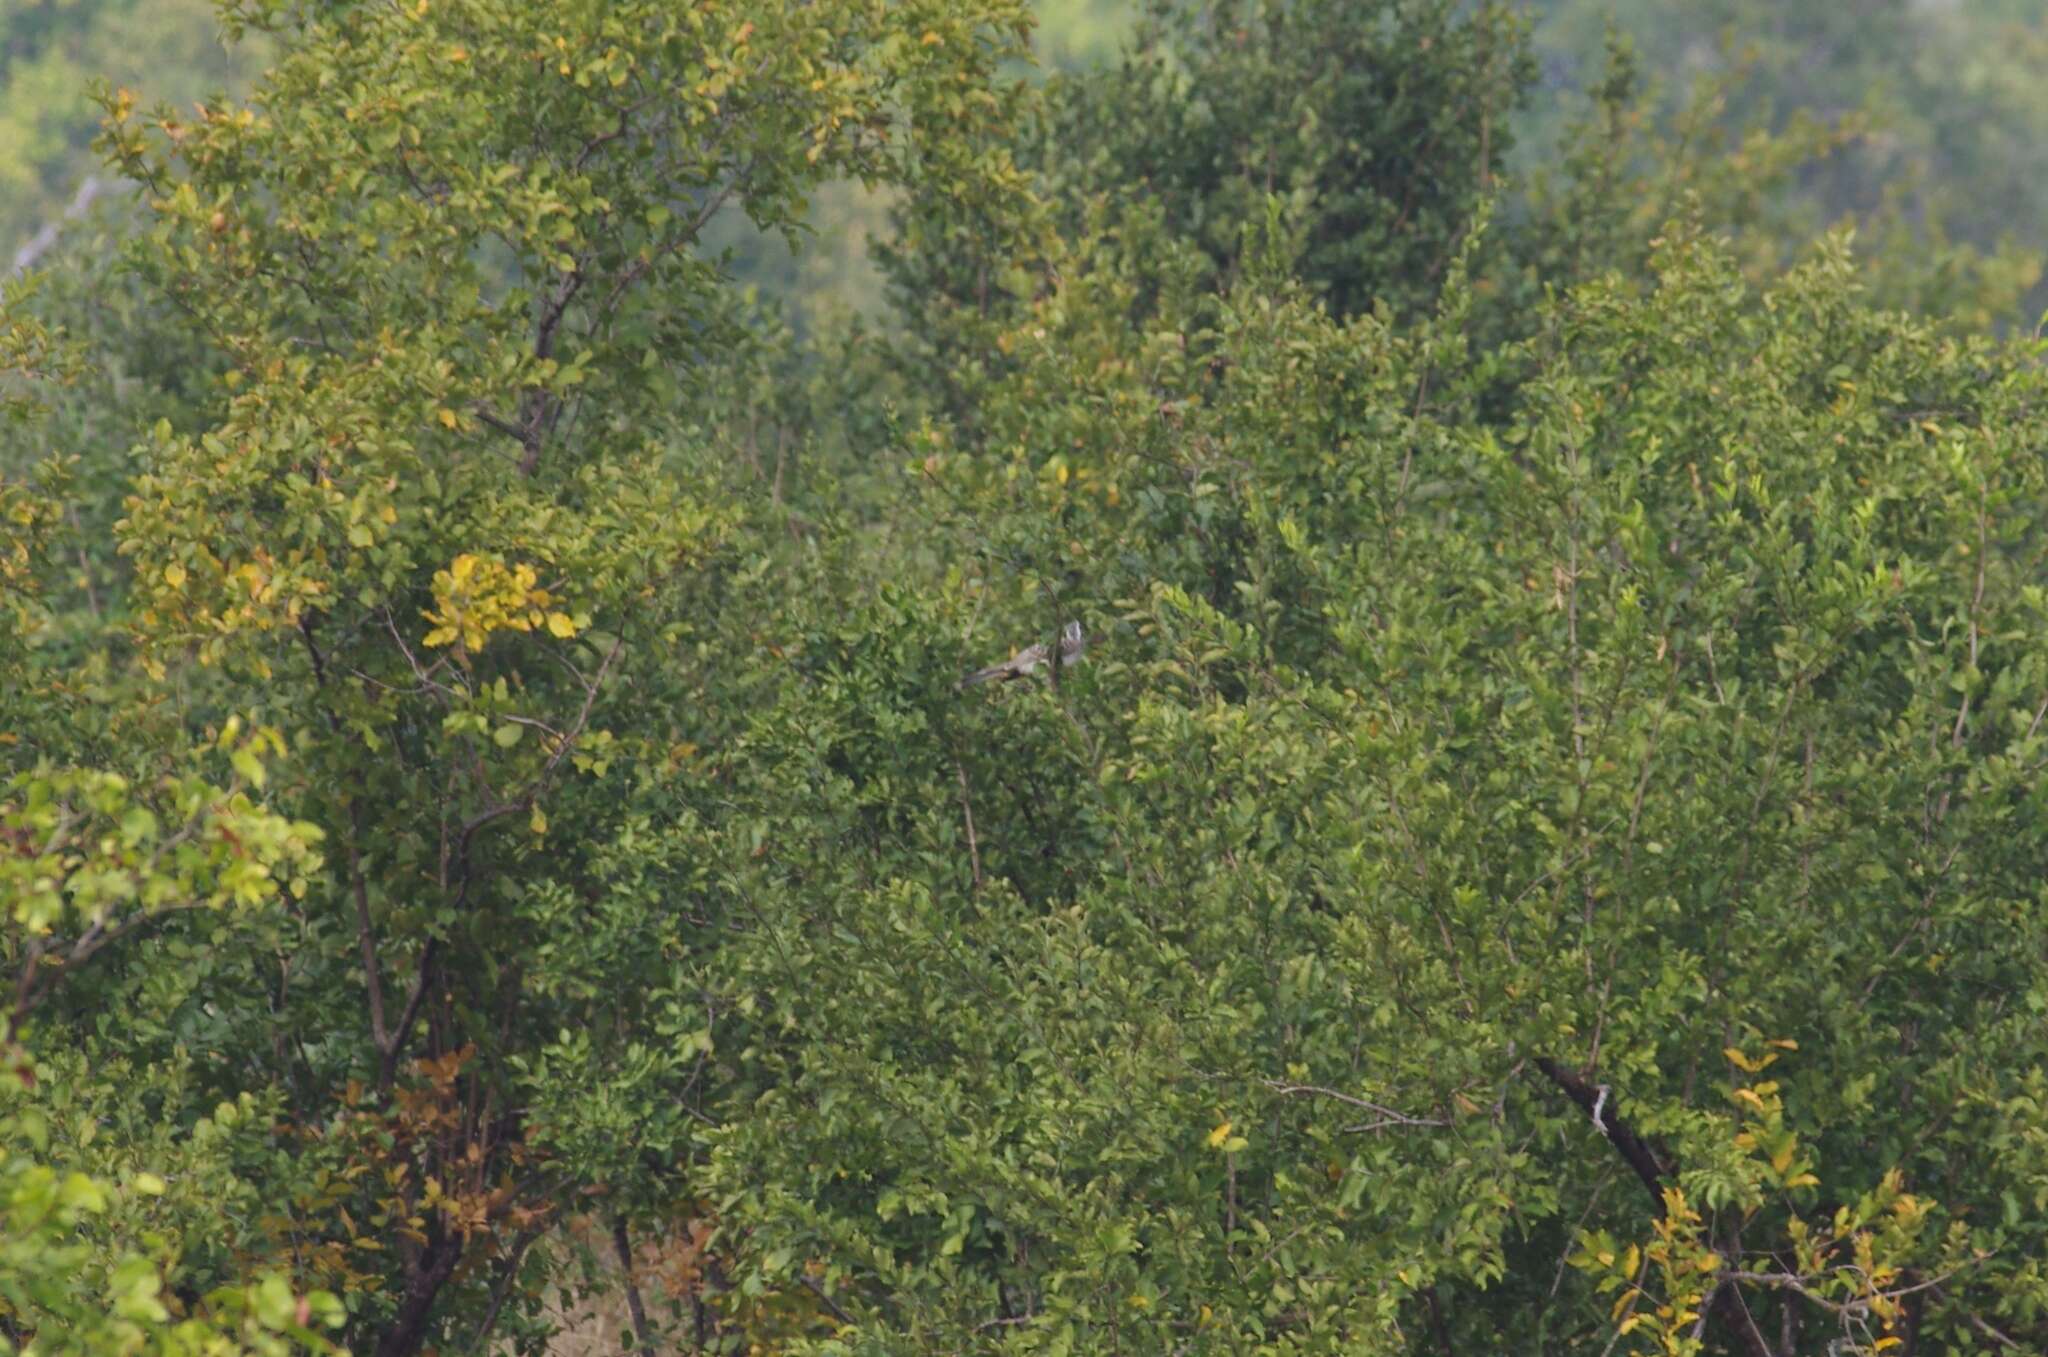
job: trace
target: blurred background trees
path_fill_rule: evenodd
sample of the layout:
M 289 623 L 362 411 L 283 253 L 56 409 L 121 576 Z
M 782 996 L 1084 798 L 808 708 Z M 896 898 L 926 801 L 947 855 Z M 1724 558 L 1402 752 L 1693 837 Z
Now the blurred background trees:
M 1739 0 L 1677 6 L 1653 0 L 1534 0 L 1520 10 L 1531 68 L 1490 72 L 1507 114 L 1492 130 L 1508 170 L 1525 175 L 1554 163 L 1584 98 L 1608 81 L 1607 34 L 1626 35 L 1646 97 L 1640 115 L 1662 136 L 1700 142 L 1761 131 L 1782 135 L 1808 121 L 1841 133 L 1833 149 L 1786 172 L 1756 160 L 1741 171 L 1762 181 L 1789 172 L 1791 190 L 1775 202 L 1809 232 L 1851 218 L 1988 255 L 2014 251 L 2006 266 L 2040 286 L 2025 257 L 2048 248 L 2048 140 L 2037 131 L 2048 118 L 2048 19 L 2024 0 L 1862 0 L 1844 5 L 1790 6 Z M 9 257 L 61 214 L 99 164 L 90 147 L 98 119 L 87 89 L 98 78 L 183 107 L 215 89 L 242 90 L 270 52 L 261 36 L 224 46 L 211 0 L 31 0 L 0 15 L 0 254 Z M 1080 82 L 1106 98 L 1160 82 L 1161 23 L 1188 28 L 1168 64 L 1202 83 L 1187 106 L 1224 135 L 1233 115 L 1216 97 L 1226 84 L 1282 96 L 1248 67 L 1211 66 L 1257 7 L 1166 8 L 1149 21 L 1144 0 L 1040 0 L 1033 43 L 1040 72 L 1053 77 L 1110 68 Z M 714 229 L 713 241 L 735 249 L 736 275 L 805 310 L 843 306 L 875 312 L 882 292 L 865 242 L 885 227 L 888 202 L 845 185 L 818 195 L 801 252 L 747 229 L 736 212 Z M 1167 135 L 1162 124 L 1126 117 L 1123 135 Z M 1118 77 L 1119 49 L 1136 39 L 1137 64 Z M 1311 6 L 1290 22 L 1298 36 L 1315 31 Z M 1297 83 L 1283 90 L 1297 104 L 1320 97 Z M 1439 6 L 1416 5 L 1398 22 L 1410 25 Z M 2048 295 L 2031 289 L 2026 305 L 2038 312 Z M 1399 36 L 1390 28 L 1375 39 L 1393 46 Z M 1409 139 L 1418 157 L 1428 135 Z M 1135 139 L 1126 154 L 1151 154 Z

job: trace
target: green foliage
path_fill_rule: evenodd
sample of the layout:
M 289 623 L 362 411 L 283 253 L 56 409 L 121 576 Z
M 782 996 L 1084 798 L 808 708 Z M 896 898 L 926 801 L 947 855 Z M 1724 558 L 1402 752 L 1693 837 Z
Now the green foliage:
M 931 129 L 968 129 L 999 107 L 991 82 L 1025 28 L 1011 6 L 536 7 L 476 2 L 411 6 L 238 4 L 227 19 L 277 35 L 282 55 L 249 102 L 143 112 L 125 91 L 108 96 L 107 152 L 144 190 L 151 221 L 129 255 L 134 277 L 175 303 L 199 347 L 194 396 L 143 428 L 119 524 L 118 648 L 98 651 L 110 691 L 178 690 L 178 719 L 137 734 L 175 750 L 240 711 L 289 735 L 261 737 L 289 762 L 270 793 L 328 843 L 330 869 L 299 863 L 281 916 L 163 935 L 186 955 L 191 983 L 153 986 L 145 962 L 58 997 L 74 1021 L 107 997 L 154 998 L 147 1022 L 101 1038 L 137 1060 L 176 1060 L 190 1041 L 207 1051 L 165 1116 L 193 1120 L 216 1094 L 260 1093 L 294 1155 L 262 1167 L 265 1212 L 238 1241 L 258 1253 L 289 1237 L 300 1274 L 348 1295 L 350 1339 L 394 1353 L 491 1329 L 530 1338 L 543 1296 L 498 1285 L 583 1191 L 612 1195 L 608 1216 L 660 1219 L 678 1197 L 672 1172 L 693 1151 L 678 1102 L 696 1086 L 671 1039 L 708 1027 L 697 988 L 664 969 L 697 949 L 707 923 L 670 918 L 662 894 L 629 888 L 668 830 L 649 831 L 645 803 L 686 769 L 671 756 L 689 673 L 670 674 L 699 617 L 717 615 L 716 568 L 736 515 L 670 472 L 702 454 L 676 408 L 698 398 L 712 357 L 740 332 L 701 233 L 728 201 L 766 230 L 793 226 L 811 189 L 831 178 L 945 183 L 964 193 L 1001 167 Z M 95 801 L 129 867 L 172 832 Z M 238 899 L 245 878 L 171 858 L 194 900 Z M 58 906 L 94 918 L 127 899 L 76 874 Z M 81 782 L 79 797 L 115 798 L 129 782 Z M 229 836 L 227 822 L 204 821 L 186 848 Z
M 746 739 L 767 858 L 739 886 L 764 922 L 731 950 L 734 1036 L 762 1091 L 722 1136 L 712 1170 L 761 1296 L 811 1276 L 843 1317 L 802 1350 L 1404 1351 L 1515 1328 L 1539 1351 L 1576 1351 L 1613 1327 L 1683 1352 L 1702 1313 L 1735 1345 L 1734 1286 L 1765 1329 L 1838 1322 L 1855 1342 L 2023 1324 L 2041 1302 L 2024 1202 L 2042 1160 L 2013 1138 L 2039 1080 L 2036 881 L 2009 829 L 2036 796 L 2048 658 L 2038 651 L 2040 379 L 2033 352 L 1956 341 L 1863 304 L 1840 242 L 1755 295 L 1729 253 L 1678 227 L 1658 246 L 1645 287 L 1603 279 L 1548 305 L 1512 361 L 1528 373 L 1503 419 L 1461 337 L 1462 281 L 1433 323 L 1333 322 L 1271 271 L 1247 281 L 1206 331 L 1170 312 L 1138 329 L 1117 254 L 1074 261 L 999 343 L 1014 365 L 974 391 L 975 423 L 912 443 L 925 542 L 954 540 L 927 587 L 792 616 L 799 672 Z M 1053 689 L 955 695 L 928 637 L 972 633 L 998 652 L 1067 613 L 1089 620 L 1100 656 Z M 1767 1040 L 1869 1080 L 1755 1081 Z M 1618 1284 L 1574 1231 L 1640 1241 Z M 1621 1143 L 1644 1148 L 1635 1188 Z
M 1512 114 L 1534 74 L 1522 25 L 1508 6 L 1421 3 L 1156 5 L 1119 66 L 1071 78 L 1058 86 L 1042 155 L 1066 193 L 1082 201 L 1102 193 L 1154 198 L 1172 235 L 1200 244 L 1219 282 L 1240 276 L 1243 232 L 1260 217 L 1269 194 L 1295 201 L 1302 277 L 1340 317 L 1367 311 L 1378 301 L 1406 314 L 1431 303 L 1477 200 L 1497 177 L 1512 146 Z
M 1461 6 L 1422 0 L 1388 5 L 1242 3 L 1153 5 L 1118 63 L 1053 79 L 1020 138 L 1022 163 L 1032 172 L 1032 207 L 935 197 L 911 201 L 898 213 L 899 239 L 881 256 L 896 295 L 934 352 L 927 365 L 943 370 L 978 322 L 1049 286 L 1056 271 L 1047 233 L 1073 236 L 1103 229 L 1165 234 L 1199 263 L 1193 276 L 1154 279 L 1140 294 L 1179 284 L 1222 290 L 1239 281 L 1247 265 L 1240 248 L 1275 196 L 1287 204 L 1305 280 L 1342 316 L 1384 304 L 1406 314 L 1432 301 L 1471 216 L 1503 165 L 1512 142 L 1510 117 L 1533 75 L 1521 24 L 1505 5 Z M 1134 247 L 1125 255 L 1135 268 L 1146 252 Z
M 199 1123 L 183 1146 L 157 1145 L 152 1168 L 126 1162 L 113 1177 L 53 1166 L 46 1155 L 73 1162 L 89 1154 L 103 1116 L 132 1118 L 132 1105 L 113 1097 L 89 1112 L 72 1102 L 86 1070 L 38 1070 L 21 1067 L 22 1082 L 50 1089 L 48 1094 L 12 1091 L 0 1103 L 0 1349 L 30 1357 L 92 1356 L 113 1352 L 182 1357 L 270 1357 L 335 1350 L 321 1333 L 342 1323 L 343 1305 L 328 1292 L 296 1294 L 281 1272 L 194 1293 L 177 1284 L 191 1273 L 173 1240 L 204 1241 L 228 1224 L 230 1203 L 250 1194 L 247 1186 L 222 1173 L 221 1147 L 248 1111 L 230 1102 Z
M 0 946 L 10 977 L 0 1138 L 0 1347 L 25 1354 L 281 1354 L 332 1349 L 316 1330 L 340 1325 L 342 1305 L 328 1292 L 295 1293 L 286 1276 L 267 1266 L 249 1281 L 230 1250 L 247 1239 L 229 1223 L 228 1202 L 255 1195 L 236 1173 L 222 1128 L 251 1123 L 248 1093 L 176 1135 L 147 1109 L 179 1082 L 166 1066 L 135 1079 L 122 1043 L 36 1061 L 21 1044 L 39 1045 L 36 1014 L 92 988 L 112 957 L 131 955 L 187 916 L 256 915 L 275 909 L 284 882 L 300 898 L 320 866 L 318 827 L 284 818 L 252 799 L 269 780 L 269 760 L 286 752 L 280 733 L 230 720 L 204 745 L 183 751 L 185 768 L 158 767 L 142 781 L 104 768 L 56 763 L 105 752 L 72 721 L 91 701 L 49 663 L 63 585 L 54 564 L 77 483 L 63 463 L 45 460 L 26 479 L 0 478 L 0 828 Z M 10 383 L 10 440 L 31 441 L 44 427 L 30 416 L 64 404 L 61 383 L 85 384 L 93 370 L 81 350 L 24 310 L 9 317 L 0 372 Z M 125 1015 L 128 1036 L 161 1018 L 146 1008 Z M 18 307 L 34 290 L 18 287 L 8 299 Z M 219 1255 L 197 1266 L 187 1252 Z
M 140 200 L 71 234 L 46 274 L 9 290 L 0 365 L 0 946 L 15 984 L 0 1112 L 0 1339 L 25 1352 L 546 1351 L 610 1292 L 632 1348 L 727 1353 L 1427 1353 L 1744 1353 L 2027 1350 L 2048 1344 L 2040 808 L 2048 699 L 2043 347 L 1981 333 L 2026 271 L 1954 255 L 1937 236 L 1806 240 L 1790 201 L 1859 129 L 1697 106 L 1668 124 L 1622 38 L 1556 155 L 1511 159 L 1537 68 L 1513 11 L 1432 3 L 1163 6 L 1116 66 L 1038 81 L 1021 72 L 1031 14 L 1012 0 L 723 4 L 236 0 L 222 14 L 277 52 L 247 101 L 155 108 L 110 89 L 103 147 Z M 733 276 L 770 267 L 730 222 L 801 243 L 812 197 L 839 182 L 895 205 L 890 323 L 764 308 Z M 1077 619 L 1086 658 L 1012 683 L 960 683 Z
M 44 996 L 50 979 L 43 968 L 70 972 L 130 932 L 157 925 L 171 911 L 257 906 L 271 899 L 280 875 L 294 880 L 299 894 L 306 889 L 305 874 L 319 871 L 318 827 L 288 822 L 255 806 L 242 794 L 241 783 L 261 788 L 267 776 L 263 753 L 283 746 L 276 731 L 259 731 L 243 743 L 233 721 L 220 740 L 235 771 L 236 783 L 223 792 L 196 778 L 173 779 L 141 796 L 123 777 L 105 772 L 26 774 L 0 785 L 0 832 L 14 847 L 0 870 L 0 897 L 8 900 L 7 934 L 17 975 L 12 1023 L 16 1026 Z

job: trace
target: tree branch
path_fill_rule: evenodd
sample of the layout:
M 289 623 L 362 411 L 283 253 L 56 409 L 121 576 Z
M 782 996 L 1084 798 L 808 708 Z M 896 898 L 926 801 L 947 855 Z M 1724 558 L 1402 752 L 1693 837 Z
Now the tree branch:
M 979 892 L 983 884 L 983 878 L 977 838 L 972 814 L 969 783 L 963 764 L 956 757 L 955 764 L 960 793 L 960 802 L 963 813 L 966 838 L 970 854 L 973 887 Z
M 1292 1083 L 1262 1078 L 1259 1083 L 1282 1096 L 1309 1095 L 1331 1099 L 1372 1113 L 1383 1119 L 1371 1126 L 1399 1125 L 1423 1128 L 1448 1126 L 1448 1122 L 1439 1119 L 1417 1118 L 1367 1100 L 1326 1087 Z
M 518 1234 L 500 1270 L 499 1276 L 493 1288 L 488 1306 L 471 1343 L 471 1351 L 482 1352 L 486 1350 L 485 1343 L 494 1327 L 498 1315 L 516 1278 L 525 1253 L 539 1236 L 540 1230 L 528 1228 Z
M 372 1037 L 377 1050 L 388 1062 L 391 1045 L 386 1026 L 384 999 L 374 933 L 367 896 L 367 882 L 361 867 L 358 840 L 361 824 L 359 812 L 350 805 L 350 831 L 346 841 L 351 888 L 356 908 L 359 949 L 364 969 Z
M 623 1284 L 635 1337 L 639 1344 L 642 1357 L 655 1357 L 655 1350 L 642 1298 L 633 1276 L 633 1260 L 630 1240 L 624 1216 L 613 1216 L 611 1237 L 621 1267 Z
M 1586 1113 L 1595 1127 L 1614 1147 L 1637 1176 L 1651 1196 L 1654 1216 L 1661 1221 L 1665 1214 L 1663 1192 L 1666 1169 L 1640 1135 L 1616 1112 L 1610 1086 L 1591 1086 L 1583 1079 L 1563 1069 L 1547 1057 L 1538 1056 L 1535 1061 L 1539 1069 Z
M 534 779 L 518 797 L 494 802 L 466 820 L 458 832 L 453 857 L 458 879 L 453 907 L 458 913 L 466 907 L 475 872 L 471 859 L 471 846 L 476 834 L 491 823 L 534 804 L 561 763 L 572 752 L 587 723 L 608 672 L 623 649 L 623 640 L 615 640 L 595 674 L 585 683 L 585 696 L 574 720 Z M 430 981 L 438 941 L 430 936 L 421 952 L 420 965 L 398 1024 L 379 1040 L 381 1086 L 388 1087 L 393 1080 Z M 381 986 L 372 982 L 373 1022 L 381 1028 L 383 1009 Z M 366 965 L 374 962 L 374 950 L 365 942 Z M 358 903 L 362 919 L 367 920 L 366 904 Z

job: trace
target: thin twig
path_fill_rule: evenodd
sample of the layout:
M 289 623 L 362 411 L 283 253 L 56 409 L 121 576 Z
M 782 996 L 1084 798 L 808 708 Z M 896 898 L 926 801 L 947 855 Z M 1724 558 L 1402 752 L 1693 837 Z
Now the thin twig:
M 1383 1119 L 1383 1124 L 1395 1124 L 1414 1127 L 1443 1127 L 1450 1124 L 1444 1120 L 1414 1117 L 1376 1103 L 1326 1087 L 1286 1082 L 1272 1079 L 1260 1079 L 1261 1084 L 1277 1093 L 1286 1096 L 1303 1094 L 1327 1098 L 1368 1111 Z
M 978 891 L 983 887 L 983 875 L 978 850 L 978 842 L 971 807 L 970 786 L 964 766 L 956 757 L 955 764 L 967 843 L 970 852 L 973 886 Z
M 799 1275 L 797 1280 L 817 1297 L 832 1315 L 845 1325 L 853 1325 L 857 1322 L 828 1295 L 820 1284 L 808 1276 Z
M 528 1228 L 518 1234 L 501 1268 L 499 1277 L 494 1286 L 488 1306 L 470 1346 L 473 1352 L 482 1353 L 501 1309 L 517 1276 L 519 1267 L 527 1250 L 539 1235 L 539 1230 Z

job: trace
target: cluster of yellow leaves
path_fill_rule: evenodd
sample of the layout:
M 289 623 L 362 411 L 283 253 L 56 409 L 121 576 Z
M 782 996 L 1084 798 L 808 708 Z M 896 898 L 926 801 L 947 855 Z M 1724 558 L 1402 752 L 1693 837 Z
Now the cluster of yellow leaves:
M 1235 1153 L 1248 1147 L 1248 1141 L 1245 1137 L 1233 1134 L 1234 1126 L 1230 1120 L 1224 1119 L 1205 1136 L 1205 1143 L 1208 1148 L 1228 1154 Z
M 1734 1139 L 1734 1145 L 1759 1162 L 1758 1176 L 1771 1185 L 1785 1189 L 1819 1185 L 1796 1134 L 1786 1124 L 1779 1082 L 1765 1079 L 1751 1085 L 1732 1088 L 1730 1098 L 1744 1113 L 1743 1129 Z M 1767 1051 L 1754 1058 L 1737 1046 L 1724 1048 L 1724 1057 L 1746 1073 L 1757 1074 L 1778 1060 L 1777 1051 Z M 1797 1043 L 1786 1038 L 1765 1043 L 1781 1050 L 1797 1050 Z
M 1051 482 L 1054 497 L 1070 488 L 1079 493 L 1100 495 L 1106 505 L 1113 508 L 1119 505 L 1121 496 L 1117 485 L 1099 468 L 1074 464 L 1063 454 L 1056 454 L 1043 465 L 1044 477 Z
M 1731 1266 L 1742 1281 L 1767 1288 L 1792 1288 L 1854 1322 L 1862 1334 L 1861 1344 L 1844 1351 L 1883 1353 L 1903 1344 L 1895 1331 L 1904 1320 L 1909 1268 L 1925 1266 L 1925 1229 L 1936 1204 L 1906 1191 L 1903 1174 L 1895 1167 L 1854 1204 L 1837 1207 L 1831 1223 L 1816 1227 L 1794 1212 L 1782 1222 L 1783 1237 L 1750 1260 L 1725 1258 L 1714 1249 L 1707 1219 L 1675 1184 L 1663 1192 L 1665 1211 L 1648 1242 L 1621 1244 L 1605 1231 L 1583 1232 L 1571 1265 L 1593 1274 L 1598 1292 L 1616 1294 L 1611 1313 L 1617 1338 L 1634 1335 L 1660 1357 L 1690 1357 L 1703 1349 L 1695 1331 L 1701 1313 Z M 1729 1091 L 1744 1120 L 1733 1142 L 1753 1167 L 1757 1180 L 1780 1200 L 1790 1189 L 1818 1187 L 1813 1161 L 1786 1121 L 1779 1083 L 1763 1079 Z M 1791 1039 L 1776 1039 L 1759 1055 L 1731 1045 L 1722 1054 L 1745 1074 L 1756 1075 L 1799 1047 Z M 1744 1231 L 1753 1239 L 1766 1217 L 1755 1203 L 1743 1211 Z M 1949 1241 L 1950 1264 L 1966 1267 L 1983 1255 L 1967 1259 L 1959 1235 Z
M 459 644 L 470 653 L 484 648 L 493 633 L 503 630 L 527 632 L 544 626 L 549 633 L 564 640 L 576 635 L 582 623 L 554 606 L 553 594 L 538 586 L 538 574 L 530 564 L 510 566 L 495 557 L 465 553 L 455 557 L 448 569 L 436 572 L 434 579 L 435 606 L 423 614 L 434 627 L 424 639 L 428 646 Z
M 0 482 L 0 592 L 29 589 L 44 540 L 57 524 L 60 511 L 55 500 L 31 493 L 28 487 L 15 483 Z
M 1574 1266 L 1595 1274 L 1598 1292 L 1618 1292 L 1611 1311 L 1617 1338 L 1639 1332 L 1652 1341 L 1651 1351 L 1663 1357 L 1690 1357 L 1701 1348 L 1691 1331 L 1718 1278 L 1724 1260 L 1703 1242 L 1703 1220 L 1680 1187 L 1670 1186 L 1663 1190 L 1665 1213 L 1653 1226 L 1654 1237 L 1645 1247 L 1631 1242 L 1624 1249 L 1604 1231 L 1581 1234 L 1581 1250 L 1569 1260 Z M 1647 1276 L 1654 1268 L 1661 1284 L 1653 1288 Z
M 1921 1251 L 1936 1202 L 1906 1191 L 1903 1173 L 1896 1166 L 1887 1170 L 1875 1188 L 1861 1195 L 1855 1203 L 1838 1206 L 1829 1225 L 1818 1229 L 1796 1217 L 1787 1224 L 1793 1264 L 1809 1281 L 1810 1288 L 1846 1313 L 1870 1316 L 1884 1332 L 1870 1344 L 1870 1351 L 1882 1352 L 1904 1345 L 1896 1330 L 1904 1323 L 1909 1267 L 1925 1264 L 1914 1256 Z M 1950 1271 L 1982 1260 L 1981 1251 L 1960 1262 L 1959 1238 L 1951 1237 Z

